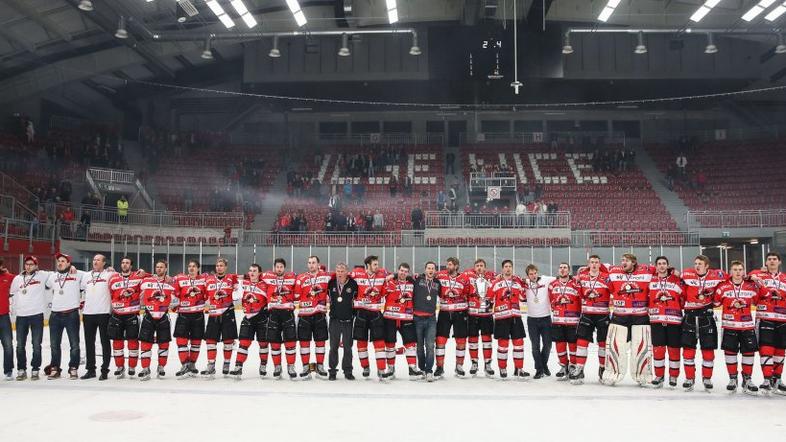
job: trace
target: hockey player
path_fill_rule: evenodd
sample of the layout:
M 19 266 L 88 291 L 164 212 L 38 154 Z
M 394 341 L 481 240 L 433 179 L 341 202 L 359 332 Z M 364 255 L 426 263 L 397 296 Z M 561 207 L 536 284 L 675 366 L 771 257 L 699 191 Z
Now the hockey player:
M 548 291 L 551 304 L 552 316 L 552 339 L 555 343 L 560 366 L 560 370 L 555 374 L 558 381 L 568 380 L 570 375 L 575 371 L 577 344 L 576 331 L 581 313 L 581 287 L 579 282 L 571 277 L 569 264 L 562 262 L 559 266 L 557 279 L 549 284 Z
M 112 342 L 112 350 L 116 367 L 114 374 L 119 380 L 125 377 L 125 356 L 124 352 L 126 343 L 128 347 L 128 375 L 134 377 L 139 355 L 139 338 L 140 324 L 139 320 L 140 306 L 140 286 L 144 277 L 142 272 L 133 272 L 133 259 L 126 256 L 121 259 L 120 266 L 120 272 L 113 275 L 108 282 L 112 301 L 112 313 L 108 325 L 108 334 Z
M 387 369 L 384 378 L 389 379 L 395 378 L 395 370 L 397 333 L 400 335 L 405 349 L 405 354 L 409 370 L 410 380 L 420 379 L 424 375 L 418 368 L 416 358 L 416 332 L 414 324 L 414 313 L 413 300 L 414 280 L 409 276 L 411 267 L 406 263 L 400 263 L 395 278 L 389 279 L 382 288 L 382 295 L 385 300 L 385 305 L 383 314 L 384 322 L 385 346 L 387 357 Z
M 656 275 L 650 283 L 649 300 L 649 314 L 652 340 L 655 378 L 652 382 L 653 387 L 659 388 L 663 386 L 665 375 L 665 356 L 668 351 L 669 367 L 669 383 L 670 387 L 676 387 L 680 369 L 681 326 L 682 322 L 682 306 L 684 302 L 682 281 L 669 267 L 669 261 L 665 256 L 660 256 L 655 259 Z
M 502 272 L 492 283 L 490 290 L 490 295 L 493 304 L 494 336 L 497 340 L 497 357 L 500 377 L 504 379 L 507 375 L 507 364 L 508 350 L 511 339 L 513 346 L 514 377 L 523 379 L 529 375 L 523 370 L 524 350 L 524 339 L 526 335 L 520 311 L 520 302 L 526 301 L 526 295 L 520 278 L 513 274 L 513 264 L 511 260 L 503 260 L 502 265 Z
M 223 365 L 222 372 L 224 376 L 229 376 L 231 360 L 235 342 L 238 336 L 238 331 L 234 309 L 234 300 L 233 295 L 237 289 L 240 278 L 235 274 L 227 273 L 228 261 L 224 258 L 218 258 L 215 267 L 215 273 L 207 277 L 207 290 L 208 318 L 205 333 L 207 346 L 208 366 L 200 374 L 212 379 L 215 375 L 215 365 L 217 350 L 217 342 L 223 341 Z
M 722 270 L 709 269 L 710 259 L 702 254 L 695 258 L 693 268 L 684 270 L 681 275 L 684 284 L 685 298 L 683 317 L 681 342 L 683 350 L 682 355 L 686 378 L 683 386 L 686 391 L 692 391 L 695 383 L 695 358 L 697 343 L 700 347 L 702 356 L 702 377 L 705 390 L 713 389 L 712 379 L 715 351 L 718 347 L 718 333 L 712 306 L 713 293 L 718 285 L 729 278 Z
M 354 307 L 356 311 L 356 316 L 354 324 L 353 336 L 356 341 L 358 355 L 362 370 L 363 377 L 368 378 L 370 374 L 368 355 L 368 346 L 369 338 L 373 343 L 376 361 L 378 378 L 383 380 L 386 369 L 386 360 L 384 323 L 382 313 L 382 309 L 385 301 L 382 295 L 381 291 L 388 275 L 387 271 L 379 267 L 378 257 L 372 255 L 364 259 L 364 268 L 357 268 L 351 271 L 349 276 L 354 279 L 358 286 L 358 295 L 354 302 Z
M 296 277 L 294 273 L 286 271 L 286 261 L 282 258 L 275 258 L 274 263 L 274 268 L 272 272 L 266 272 L 262 278 L 266 286 L 269 314 L 267 340 L 270 344 L 274 368 L 274 379 L 280 379 L 282 371 L 281 356 L 281 344 L 284 343 L 288 374 L 291 380 L 298 376 L 295 369 L 296 353 L 296 333 L 294 313 L 295 303 L 295 281 Z
M 150 364 L 152 348 L 155 342 L 158 346 L 158 358 L 157 377 L 162 379 L 165 375 L 165 368 L 167 361 L 169 344 L 171 340 L 170 323 L 168 312 L 175 292 L 175 287 L 172 280 L 167 274 L 168 265 L 165 260 L 158 260 L 155 265 L 155 275 L 144 278 L 140 285 L 142 306 L 145 312 L 142 318 L 139 335 L 141 343 L 141 362 L 142 370 L 139 374 L 139 378 L 144 381 L 150 380 L 151 376 Z
M 267 288 L 265 282 L 261 279 L 262 269 L 258 264 L 252 264 L 249 268 L 247 275 L 239 284 L 240 297 L 242 304 L 244 315 L 239 332 L 239 343 L 234 370 L 230 372 L 230 375 L 240 379 L 242 375 L 242 368 L 248 356 L 248 350 L 252 340 L 256 338 L 258 344 L 260 360 L 259 374 L 261 378 L 266 376 L 266 368 L 268 356 L 267 327 L 269 316 L 267 305 Z
M 455 374 L 459 377 L 465 377 L 465 372 L 463 367 L 466 349 L 468 320 L 467 318 L 469 285 L 466 275 L 459 272 L 459 259 L 450 256 L 446 263 L 446 269 L 436 273 L 441 286 L 441 291 L 439 299 L 439 310 L 437 322 L 436 345 L 436 369 L 434 373 L 434 378 L 441 378 L 444 373 L 445 348 L 452 329 L 456 345 L 456 359 Z
M 651 352 L 651 332 L 648 315 L 649 287 L 654 272 L 651 266 L 638 263 L 635 255 L 627 253 L 622 256 L 621 265 L 612 267 L 609 271 L 614 309 L 607 338 L 607 346 L 608 352 L 605 371 L 603 375 L 604 383 L 614 385 L 622 380 L 630 362 L 630 375 L 641 386 L 652 383 Z
M 585 366 L 587 357 L 587 350 L 589 343 L 593 341 L 593 331 L 595 334 L 598 347 L 598 358 L 599 366 L 598 377 L 602 383 L 606 360 L 606 340 L 610 319 L 609 315 L 611 284 L 607 270 L 602 265 L 598 255 L 591 255 L 588 259 L 588 267 L 579 272 L 577 278 L 581 288 L 581 298 L 582 302 L 581 313 L 576 331 L 577 339 L 576 362 L 576 369 L 570 376 L 571 383 L 577 385 L 583 383 Z
M 200 262 L 195 259 L 189 259 L 187 269 L 187 275 L 180 274 L 174 278 L 177 315 L 173 334 L 178 348 L 178 354 L 181 364 L 181 368 L 176 374 L 176 379 L 184 379 L 188 377 L 192 377 L 198 373 L 195 365 L 198 359 L 205 330 L 205 306 L 207 298 L 207 275 L 200 274 Z
M 328 329 L 326 317 L 327 307 L 327 286 L 330 280 L 330 274 L 320 269 L 320 259 L 316 256 L 310 256 L 307 261 L 308 272 L 299 275 L 296 280 L 295 291 L 298 307 L 297 338 L 300 344 L 300 353 L 303 369 L 299 377 L 310 379 L 311 375 L 310 362 L 310 349 L 312 338 L 315 344 L 316 364 L 316 372 L 318 377 L 326 379 L 328 375 L 324 368 L 325 344 L 328 338 Z
M 751 278 L 768 289 L 767 295 L 760 298 L 757 308 L 758 331 L 760 359 L 765 382 L 760 386 L 760 390 L 766 393 L 772 391 L 778 394 L 786 395 L 786 388 L 781 379 L 784 362 L 784 348 L 786 348 L 786 275 L 780 272 L 781 258 L 777 252 L 769 252 L 766 256 L 765 263 L 766 271 L 751 271 Z
M 718 285 L 713 296 L 713 305 L 722 307 L 722 348 L 725 354 L 726 364 L 730 379 L 727 390 L 734 393 L 738 385 L 738 353 L 742 354 L 742 388 L 745 393 L 756 395 L 758 389 L 751 380 L 755 353 L 758 349 L 757 338 L 755 332 L 755 325 L 751 308 L 756 306 L 761 298 L 768 295 L 768 289 L 750 280 L 745 280 L 745 269 L 743 263 L 739 261 L 733 261 L 730 266 L 731 276 L 729 280 Z
M 487 377 L 492 377 L 495 373 L 492 367 L 492 335 L 494 327 L 490 288 L 493 281 L 496 277 L 493 271 L 486 270 L 486 262 L 482 259 L 477 259 L 472 269 L 467 270 L 462 274 L 469 284 L 468 303 L 468 344 L 471 363 L 470 372 L 472 376 L 477 375 L 478 367 L 479 334 L 482 342 L 482 351 L 484 362 L 484 372 Z

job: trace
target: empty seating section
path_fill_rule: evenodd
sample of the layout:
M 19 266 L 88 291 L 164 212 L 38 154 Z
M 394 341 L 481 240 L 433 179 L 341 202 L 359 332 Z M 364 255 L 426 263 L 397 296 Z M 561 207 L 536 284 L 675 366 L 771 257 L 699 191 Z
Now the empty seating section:
M 781 191 L 786 185 L 786 159 L 783 155 L 784 144 L 775 142 L 734 142 L 728 141 L 701 144 L 686 152 L 687 165 L 685 179 L 678 177 L 674 182 L 674 190 L 688 207 L 693 210 L 743 210 L 778 209 L 786 207 L 786 193 Z M 661 172 L 667 175 L 676 163 L 678 152 L 673 145 L 647 145 L 647 150 L 656 162 Z M 697 184 L 696 180 L 700 173 L 704 176 L 705 181 L 703 186 Z
M 301 176 L 310 176 L 329 187 L 326 197 L 288 195 L 278 215 L 303 213 L 307 224 L 307 231 L 318 232 L 325 230 L 325 222 L 330 210 L 328 205 L 330 194 L 337 193 L 340 199 L 340 213 L 345 217 L 351 214 L 356 218 L 365 214 L 373 215 L 379 209 L 384 221 L 384 231 L 398 231 L 411 229 L 411 211 L 418 206 L 424 211 L 436 209 L 436 194 L 445 187 L 444 162 L 441 147 L 433 145 L 413 145 L 402 147 L 397 161 L 392 161 L 370 177 L 365 173 L 347 176 L 348 161 L 353 155 L 367 153 L 370 148 L 354 146 L 334 146 L 324 150 L 316 162 L 312 154 L 304 158 L 301 163 L 291 165 Z M 352 198 L 345 197 L 344 185 L 348 180 L 352 185 Z M 395 195 L 391 195 L 391 186 L 394 175 L 399 179 Z M 408 176 L 412 182 L 411 192 L 405 190 L 405 181 Z M 358 197 L 359 190 L 362 196 Z
M 470 145 L 462 147 L 462 156 L 465 176 L 468 180 L 472 171 L 493 171 L 496 165 L 507 165 L 517 178 L 519 194 L 524 195 L 537 188 L 543 189 L 539 201 L 556 203 L 559 210 L 571 211 L 572 228 L 577 230 L 638 231 L 676 230 L 677 226 L 644 175 L 636 167 L 620 172 L 593 172 L 591 164 L 592 154 L 563 152 L 546 145 L 484 145 L 474 146 Z

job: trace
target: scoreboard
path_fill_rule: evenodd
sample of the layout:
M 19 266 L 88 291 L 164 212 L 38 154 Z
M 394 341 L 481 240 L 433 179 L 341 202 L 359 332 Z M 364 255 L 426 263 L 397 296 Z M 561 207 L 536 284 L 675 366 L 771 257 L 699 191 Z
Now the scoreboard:
M 480 80 L 500 80 L 504 79 L 506 75 L 505 68 L 506 56 L 505 51 L 512 45 L 512 41 L 506 41 L 506 33 L 500 30 L 490 30 L 478 38 L 471 41 L 468 49 L 467 60 L 467 73 L 470 78 Z

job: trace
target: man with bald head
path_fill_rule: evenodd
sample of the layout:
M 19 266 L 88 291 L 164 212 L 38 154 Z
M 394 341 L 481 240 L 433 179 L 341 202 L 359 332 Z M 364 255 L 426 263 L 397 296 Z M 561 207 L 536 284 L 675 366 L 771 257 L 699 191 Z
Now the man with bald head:
M 111 313 L 111 295 L 109 285 L 109 281 L 115 272 L 111 268 L 107 268 L 106 256 L 98 254 L 93 257 L 91 270 L 82 279 L 82 289 L 84 293 L 83 321 L 86 355 L 86 372 L 80 379 L 90 379 L 96 377 L 96 350 L 95 343 L 97 333 L 100 338 L 102 350 L 102 357 L 101 372 L 99 380 L 106 380 L 108 376 L 111 357 L 111 345 L 108 332 L 108 326 Z

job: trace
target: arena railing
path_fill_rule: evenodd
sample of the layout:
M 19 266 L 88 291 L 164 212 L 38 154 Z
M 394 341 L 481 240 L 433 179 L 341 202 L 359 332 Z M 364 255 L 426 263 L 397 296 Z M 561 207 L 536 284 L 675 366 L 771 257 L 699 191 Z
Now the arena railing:
M 33 241 L 46 241 L 51 242 L 54 251 L 54 244 L 58 237 L 57 232 L 58 225 L 50 223 L 41 224 L 35 219 L 31 221 L 7 218 L 0 221 L 0 235 L 4 239 L 3 248 L 7 250 L 10 239 L 16 239 L 27 240 L 32 244 Z
M 90 167 L 87 172 L 91 174 L 94 181 L 97 181 L 135 185 L 135 172 L 132 170 L 124 170 L 100 168 L 94 168 Z
M 258 231 L 243 231 L 239 236 L 239 244 L 247 246 L 311 246 L 318 247 L 341 246 L 424 246 L 425 242 L 422 231 L 403 230 L 399 232 L 280 232 Z
M 653 245 L 676 246 L 698 246 L 700 243 L 700 235 L 695 232 L 672 231 L 575 231 L 571 235 L 571 243 L 573 247 L 589 248 L 594 247 L 636 247 Z
M 541 214 L 530 213 L 518 215 L 514 213 L 478 214 L 453 213 L 445 211 L 426 211 L 425 216 L 425 222 L 426 228 L 477 228 L 481 229 L 502 228 L 508 229 L 513 228 L 519 229 L 538 228 L 560 228 L 569 229 L 571 225 L 571 214 L 567 211 L 559 211 L 551 213 Z
M 747 210 L 725 211 L 688 211 L 686 216 L 689 228 L 747 228 L 782 227 L 786 226 L 786 209 L 771 209 L 767 210 Z
M 503 172 L 493 173 L 489 175 L 484 173 L 476 172 L 470 173 L 469 188 L 470 191 L 482 190 L 484 191 L 489 187 L 498 186 L 502 188 L 502 190 L 515 190 L 517 185 L 517 180 L 514 172 Z
M 85 205 L 74 207 L 75 217 L 75 222 L 79 222 L 85 212 L 90 215 L 91 223 L 117 223 L 165 227 L 215 228 L 240 228 L 244 226 L 245 218 L 244 214 L 240 212 L 184 212 L 129 209 L 127 217 L 120 217 L 116 209 L 111 209 Z M 62 210 L 66 206 L 59 206 L 58 209 Z

